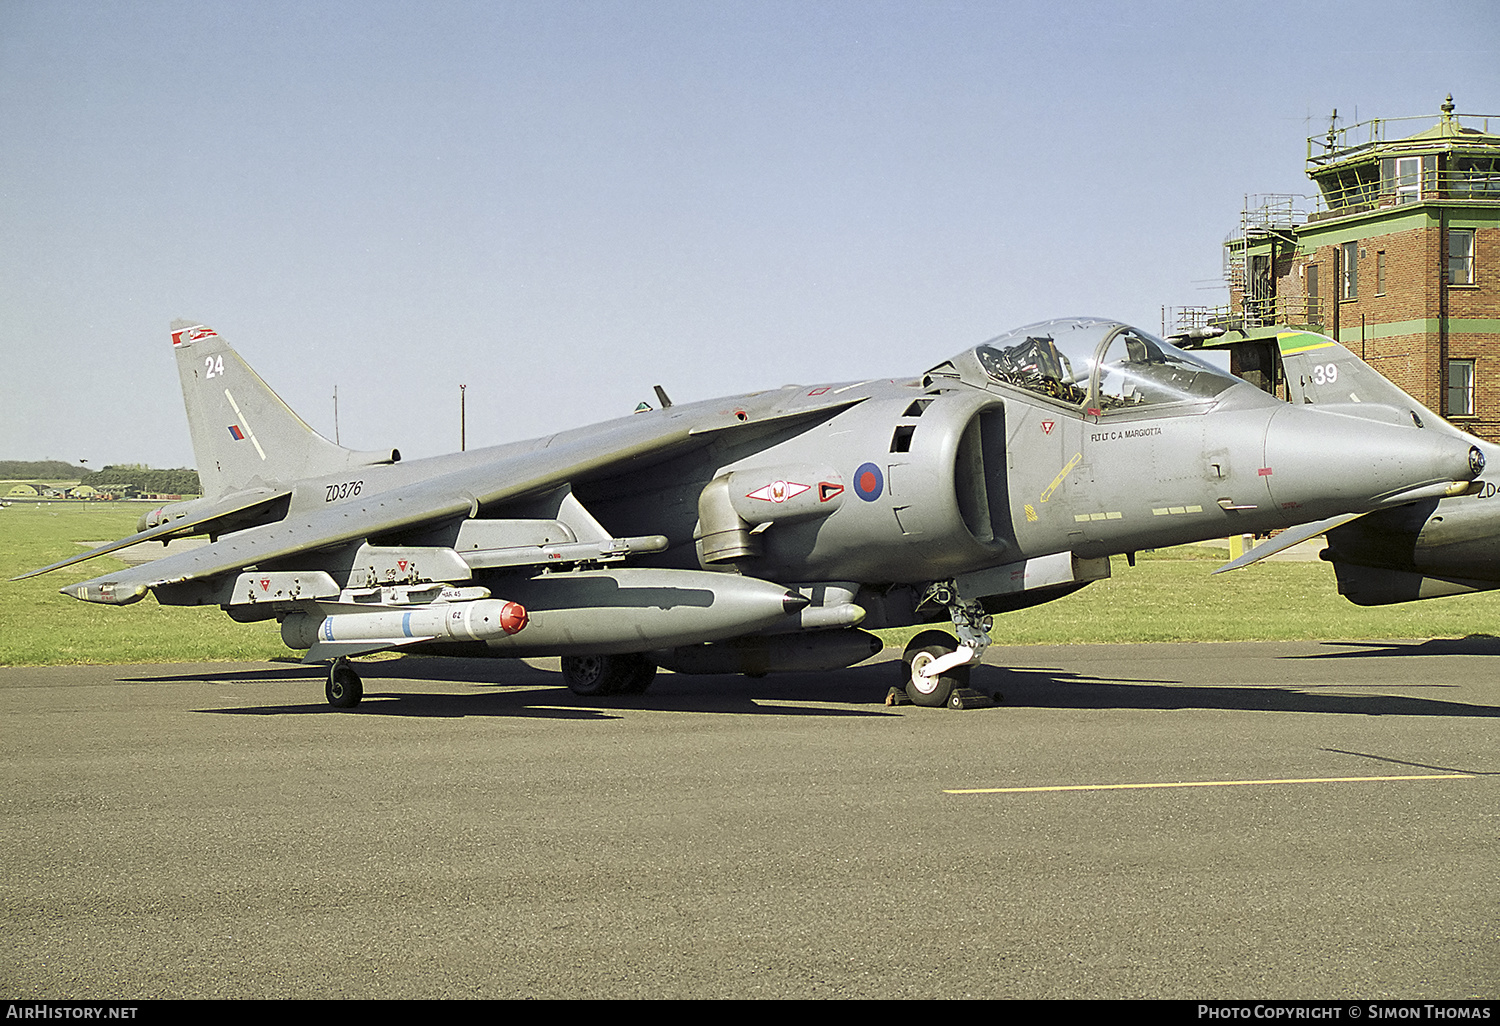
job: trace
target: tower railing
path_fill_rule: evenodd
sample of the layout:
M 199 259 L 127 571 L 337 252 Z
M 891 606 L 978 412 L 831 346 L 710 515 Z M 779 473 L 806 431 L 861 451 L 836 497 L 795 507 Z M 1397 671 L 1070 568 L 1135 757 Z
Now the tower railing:
M 1353 213 L 1399 206 L 1404 204 L 1437 200 L 1457 200 L 1467 202 L 1500 203 L 1500 157 L 1474 159 L 1471 163 L 1488 165 L 1449 170 L 1424 171 L 1406 178 L 1396 177 L 1382 180 L 1373 177 L 1341 186 L 1327 187 L 1316 199 L 1314 217 L 1334 213 Z
M 1307 137 L 1307 162 L 1310 167 L 1319 167 L 1342 161 L 1385 143 L 1409 139 L 1414 133 L 1410 129 L 1418 123 L 1432 125 L 1432 115 L 1416 115 L 1396 118 L 1373 119 L 1338 128 L 1334 126 L 1322 136 Z M 1490 119 L 1500 122 L 1500 115 L 1457 114 L 1452 107 L 1450 97 L 1444 105 L 1439 125 L 1453 125 L 1454 132 L 1450 138 L 1462 138 L 1463 129 L 1488 135 Z

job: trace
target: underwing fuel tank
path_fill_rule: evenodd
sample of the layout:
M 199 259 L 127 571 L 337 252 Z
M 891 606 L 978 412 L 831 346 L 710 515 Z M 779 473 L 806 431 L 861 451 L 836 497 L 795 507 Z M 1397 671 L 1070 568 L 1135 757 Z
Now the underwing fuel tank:
M 510 656 L 569 654 L 607 654 L 637 652 L 740 636 L 780 624 L 810 603 L 806 597 L 779 584 L 741 575 L 695 570 L 620 567 L 611 569 L 541 574 L 524 580 L 505 580 L 505 594 L 525 607 L 530 618 L 525 630 L 515 635 L 489 638 L 485 655 Z

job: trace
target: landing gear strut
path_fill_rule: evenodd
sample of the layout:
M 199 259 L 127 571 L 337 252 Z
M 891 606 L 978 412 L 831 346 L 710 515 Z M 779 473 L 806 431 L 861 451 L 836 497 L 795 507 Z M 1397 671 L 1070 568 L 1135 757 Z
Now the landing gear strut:
M 325 693 L 328 701 L 335 708 L 353 708 L 359 704 L 363 696 L 362 679 L 344 657 L 335 658 L 330 667 Z

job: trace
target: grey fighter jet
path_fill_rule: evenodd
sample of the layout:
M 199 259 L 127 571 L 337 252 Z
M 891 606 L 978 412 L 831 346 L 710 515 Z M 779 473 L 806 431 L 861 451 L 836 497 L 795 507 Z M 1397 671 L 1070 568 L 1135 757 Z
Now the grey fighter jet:
M 1220 568 L 1216 573 L 1249 565 L 1292 545 L 1326 533 L 1328 546 L 1322 557 L 1333 563 L 1339 593 L 1358 605 L 1375 606 L 1500 588 L 1500 500 L 1494 483 L 1477 481 L 1447 496 L 1432 495 L 1363 513 L 1350 512 L 1289 530 Z M 1289 397 L 1294 404 L 1368 422 L 1412 425 L 1472 447 L 1484 457 L 1500 455 L 1498 447 L 1460 430 L 1415 400 L 1330 337 L 1306 332 L 1280 332 L 1274 341 L 1284 369 Z
M 84 601 L 127 605 L 152 592 L 163 605 L 218 605 L 239 622 L 277 619 L 287 645 L 331 666 L 326 695 L 339 708 L 358 703 L 363 685 L 347 658 L 381 649 L 483 657 L 560 655 L 567 685 L 584 696 L 645 690 L 659 666 L 686 672 L 765 672 L 846 667 L 876 654 L 882 643 L 866 629 L 948 621 L 954 630 L 920 632 L 905 650 L 903 688 L 918 705 L 953 704 L 990 640 L 991 614 L 1049 601 L 1109 575 L 1109 555 L 1391 507 L 1468 488 L 1483 464 L 1472 441 L 1420 427 L 1397 411 L 1375 421 L 1282 402 L 1141 330 L 1107 319 L 1069 319 L 1031 325 L 967 350 L 916 377 L 795 386 L 708 401 L 663 407 L 550 437 L 410 462 L 393 449 L 356 453 L 328 442 L 299 419 L 210 327 L 175 321 L 171 331 L 205 496 L 146 513 L 136 535 L 34 572 L 43 573 L 139 542 L 206 533 L 210 543 L 62 589 Z

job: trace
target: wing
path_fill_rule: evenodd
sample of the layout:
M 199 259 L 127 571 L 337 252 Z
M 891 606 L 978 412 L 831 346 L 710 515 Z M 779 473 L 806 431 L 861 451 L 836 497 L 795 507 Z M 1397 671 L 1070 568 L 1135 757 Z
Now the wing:
M 411 483 L 332 504 L 298 510 L 295 504 L 283 519 L 222 536 L 209 544 L 63 588 L 63 593 L 85 601 L 121 605 L 137 601 L 152 589 L 216 576 L 381 535 L 475 515 L 480 508 L 555 489 L 585 475 L 625 471 L 643 459 L 660 458 L 708 444 L 718 433 L 823 419 L 866 398 L 869 392 L 850 388 L 837 395 L 829 388 L 810 398 L 805 389 L 786 389 L 776 392 L 701 403 L 626 418 L 542 440 L 519 452 L 512 446 L 438 460 L 441 470 Z M 32 576 L 168 533 L 187 533 L 177 521 L 28 574 Z M 408 470 L 417 471 L 421 463 L 413 461 Z
M 1322 535 L 1363 515 L 1356 514 L 1343 514 L 1321 521 L 1297 526 L 1286 530 L 1233 560 L 1211 572 L 1216 574 L 1241 568 L 1250 565 L 1300 543 Z
M 160 541 L 164 543 L 174 538 L 205 533 L 218 533 L 215 529 L 231 530 L 247 517 L 254 517 L 290 497 L 290 490 L 260 489 L 233 497 L 231 502 L 217 504 L 200 515 L 171 520 L 135 534 L 15 577 L 10 580 L 19 581 L 38 576 L 148 541 Z

